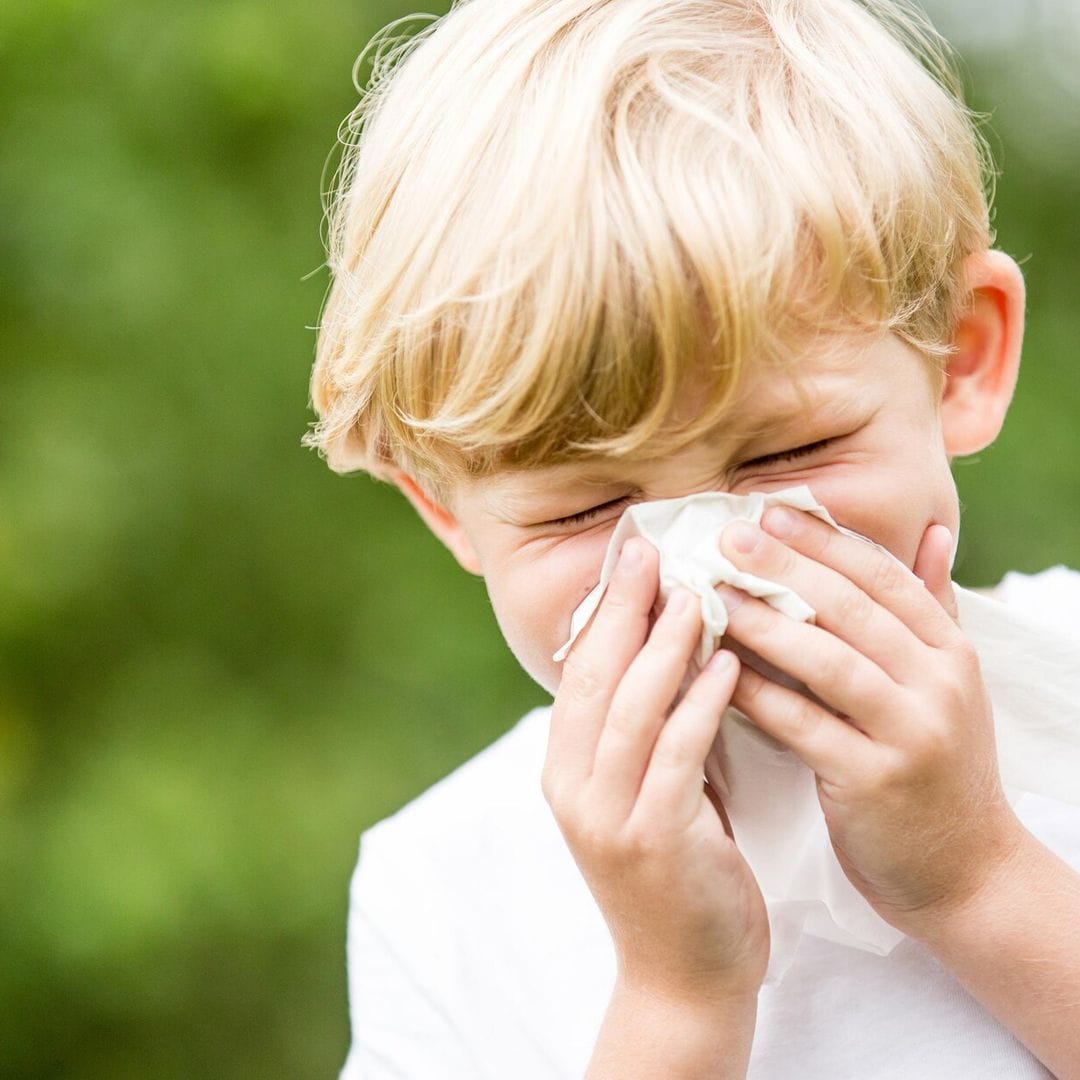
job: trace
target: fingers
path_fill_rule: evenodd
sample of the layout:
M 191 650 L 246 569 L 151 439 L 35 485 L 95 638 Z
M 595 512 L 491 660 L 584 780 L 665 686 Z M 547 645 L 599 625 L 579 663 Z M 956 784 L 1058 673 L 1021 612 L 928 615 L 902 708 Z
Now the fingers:
M 557 772 L 572 787 L 591 774 L 596 748 L 616 687 L 647 637 L 650 613 L 658 590 L 658 558 L 655 548 L 640 538 L 627 541 L 597 612 L 565 662 L 552 714 L 544 776 Z
M 901 681 L 917 667 L 919 659 L 915 641 L 903 633 L 904 627 L 896 615 L 872 599 L 863 589 L 841 573 L 803 556 L 748 522 L 737 522 L 724 531 L 721 541 L 722 551 L 743 569 L 790 587 L 815 609 L 817 624 L 855 647 L 892 676 Z
M 607 820 L 620 821 L 629 815 L 636 801 L 657 740 L 684 677 L 700 636 L 701 623 L 699 599 L 686 589 L 676 589 L 671 595 L 644 646 L 628 667 L 614 695 L 597 744 L 590 781 L 603 793 L 603 805 L 598 811 Z M 698 778 L 708 747 L 706 743 L 698 762 Z
M 802 683 L 832 708 L 851 717 L 861 729 L 878 737 L 890 737 L 905 721 L 906 691 L 860 651 L 821 627 L 795 621 L 761 601 L 725 586 L 718 590 L 729 614 L 728 635 L 757 654 L 771 665 Z
M 843 533 L 807 514 L 776 506 L 764 515 L 760 530 L 745 522 L 736 523 L 725 531 L 720 542 L 725 554 L 742 568 L 788 585 L 816 609 L 819 624 L 856 646 L 901 680 L 911 674 L 910 665 L 919 663 L 919 650 L 904 649 L 904 638 L 895 631 L 905 626 L 919 641 L 936 648 L 954 643 L 958 632 L 956 625 L 914 574 L 895 558 L 873 545 Z
M 852 775 L 856 763 L 874 753 L 875 748 L 871 739 L 856 728 L 794 690 L 780 686 L 744 665 L 732 698 L 732 704 L 743 713 L 759 728 L 796 753 L 825 783 L 839 783 L 843 777 Z
M 634 812 L 678 823 L 690 821 L 700 806 L 705 759 L 716 738 L 721 716 L 729 704 L 739 675 L 739 662 L 731 652 L 724 650 L 716 653 L 694 681 L 681 701 L 663 726 L 655 743 Z M 730 826 L 713 790 L 706 783 L 705 792 L 717 810 L 729 836 Z

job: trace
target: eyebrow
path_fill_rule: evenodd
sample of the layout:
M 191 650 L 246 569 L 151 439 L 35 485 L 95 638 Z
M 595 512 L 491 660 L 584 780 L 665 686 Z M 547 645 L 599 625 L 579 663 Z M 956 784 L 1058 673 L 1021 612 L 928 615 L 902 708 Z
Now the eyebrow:
M 803 400 L 779 407 L 776 411 L 770 412 L 767 419 L 760 424 L 744 426 L 733 432 L 727 427 L 724 439 L 744 443 L 782 433 L 788 427 L 810 421 L 822 427 L 854 425 L 865 420 L 870 412 L 874 411 L 871 403 L 860 401 L 854 398 L 841 399 L 831 396 L 816 396 L 806 394 Z

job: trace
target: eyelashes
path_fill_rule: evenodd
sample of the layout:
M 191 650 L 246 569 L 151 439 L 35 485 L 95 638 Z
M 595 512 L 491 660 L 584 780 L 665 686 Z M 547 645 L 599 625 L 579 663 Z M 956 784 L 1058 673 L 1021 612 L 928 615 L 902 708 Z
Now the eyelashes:
M 552 520 L 547 524 L 563 526 L 569 526 L 586 522 L 607 511 L 623 507 L 630 502 L 629 496 L 621 496 L 615 499 L 585 509 L 574 514 Z
M 624 509 L 632 501 L 630 495 L 623 495 L 567 516 L 556 518 L 544 523 L 546 526 L 571 527 L 587 523 L 605 514 Z M 740 464 L 739 469 L 766 466 L 771 464 L 789 461 L 808 456 L 825 447 L 836 440 L 834 436 L 789 449 L 755 458 Z
M 787 450 L 759 457 L 744 463 L 743 467 L 767 465 L 777 462 L 787 461 L 809 455 L 833 442 L 834 438 L 826 438 Z

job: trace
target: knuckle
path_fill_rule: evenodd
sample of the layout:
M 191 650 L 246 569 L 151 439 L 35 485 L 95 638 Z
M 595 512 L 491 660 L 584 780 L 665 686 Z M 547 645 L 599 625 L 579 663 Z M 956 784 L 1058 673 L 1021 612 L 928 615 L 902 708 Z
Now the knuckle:
M 606 830 L 602 829 L 594 821 L 586 820 L 574 820 L 564 830 L 577 848 L 595 855 L 607 852 L 611 846 L 612 839 Z
M 983 684 L 979 658 L 973 646 L 962 637 L 949 648 L 947 662 L 940 664 L 934 681 L 939 699 L 947 714 L 963 713 L 975 697 L 982 692 Z
M 951 711 L 963 702 L 966 696 L 967 680 L 953 669 L 943 675 L 939 676 L 938 683 L 940 699 L 946 711 Z
M 684 735 L 674 735 L 666 733 L 657 743 L 653 752 L 653 762 L 665 768 L 680 769 L 691 763 L 696 756 L 700 756 L 689 738 Z
M 573 696 L 581 700 L 590 700 L 598 696 L 604 684 L 600 668 L 582 651 L 572 651 L 565 662 L 563 672 L 562 681 Z
M 594 862 L 606 864 L 609 868 L 617 870 L 642 862 L 661 850 L 655 830 L 647 824 L 640 824 L 634 821 L 626 821 L 618 826 L 607 826 L 593 822 L 586 822 L 578 827 L 575 845 L 581 852 L 586 852 Z
M 980 663 L 977 651 L 969 639 L 958 628 L 954 639 L 949 645 L 949 650 L 955 659 L 961 672 L 968 677 L 980 673 Z
M 558 825 L 568 845 L 575 854 L 587 855 L 591 860 L 606 858 L 610 854 L 612 839 L 608 831 L 599 824 L 596 818 L 584 811 L 584 807 L 572 806 L 564 816 L 558 819 Z
M 854 680 L 858 663 L 858 655 L 848 648 L 841 646 L 827 651 L 821 659 L 819 668 L 823 685 L 830 686 L 850 686 Z
M 569 845 L 575 848 L 579 847 L 581 830 L 579 820 L 574 811 L 573 807 L 565 797 L 556 795 L 550 804 L 553 816 L 558 827 Z
M 817 711 L 807 699 L 800 695 L 786 701 L 782 708 L 781 723 L 790 732 L 795 742 L 805 744 L 811 741 L 819 728 L 821 719 Z
M 870 588 L 875 595 L 886 597 L 891 597 L 897 594 L 908 582 L 906 573 L 898 563 L 891 559 L 882 556 L 874 560 L 869 575 Z
M 865 592 L 855 587 L 843 588 L 837 603 L 837 618 L 842 625 L 847 627 L 865 625 L 870 619 L 873 613 L 873 602 Z
M 572 825 L 575 811 L 568 793 L 559 781 L 545 774 L 541 782 L 541 786 L 544 797 L 555 818 L 559 824 L 564 829 Z
M 617 700 L 609 711 L 606 722 L 606 728 L 613 733 L 620 736 L 633 736 L 638 730 L 640 726 L 637 710 L 628 707 L 622 702 Z
M 774 542 L 771 546 L 775 549 L 775 553 L 774 557 L 777 568 L 780 572 L 786 574 L 794 572 L 797 569 L 798 561 L 796 554 L 790 549 L 784 545 L 778 542 Z
M 949 753 L 951 740 L 948 730 L 945 725 L 938 723 L 925 723 L 913 744 L 904 768 L 896 770 L 903 779 L 913 778 L 917 780 L 926 777 L 939 768 Z
M 892 748 L 888 748 L 879 755 L 875 767 L 867 770 L 861 778 L 861 786 L 866 797 L 885 805 L 892 805 L 906 788 L 910 785 L 910 778 L 914 769 L 913 760 L 910 756 L 899 752 Z
M 906 732 L 903 742 L 893 748 L 892 766 L 890 772 L 890 783 L 897 785 L 923 784 L 934 773 L 940 770 L 945 762 L 951 757 L 955 743 L 955 734 L 948 717 L 943 713 L 927 712 L 916 694 L 909 697 L 910 707 L 903 711 L 914 719 Z
M 767 686 L 766 681 L 759 673 L 745 665 L 740 671 L 737 689 L 739 699 L 745 706 L 755 706 L 760 702 Z
M 664 837 L 654 826 L 635 820 L 630 820 L 618 838 L 615 845 L 615 852 L 623 859 L 636 863 L 644 862 L 658 854 L 663 855 L 667 847 Z

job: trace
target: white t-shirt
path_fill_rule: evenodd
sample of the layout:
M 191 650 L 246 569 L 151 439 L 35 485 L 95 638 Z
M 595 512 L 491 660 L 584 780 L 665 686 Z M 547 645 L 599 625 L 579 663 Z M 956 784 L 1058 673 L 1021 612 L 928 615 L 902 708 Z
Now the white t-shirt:
M 546 750 L 548 709 L 530 712 L 509 732 L 396 814 L 365 832 L 349 898 L 348 959 L 352 1045 L 341 1080 L 581 1080 L 590 1058 L 612 988 L 616 963 L 608 931 L 540 791 L 540 776 Z M 908 938 L 884 957 L 805 935 L 781 984 L 761 989 L 749 1080 L 958 1080 L 1018 1080 L 1051 1076 L 1011 1034 L 987 1013 L 923 947 Z M 1031 578 L 1010 573 L 996 592 L 999 597 L 1080 641 L 1080 574 L 1060 567 Z M 1015 807 L 1020 818 L 1035 835 L 1080 871 L 1080 808 L 1027 794 Z

